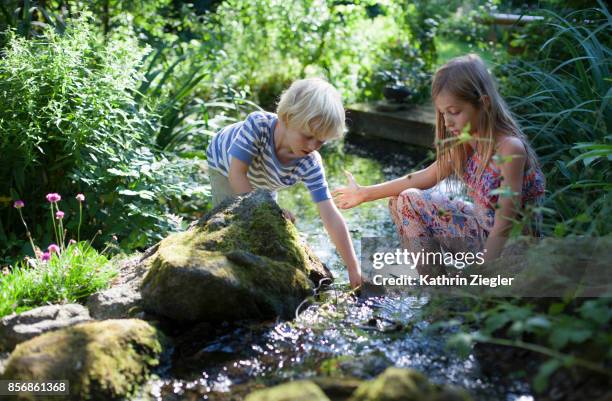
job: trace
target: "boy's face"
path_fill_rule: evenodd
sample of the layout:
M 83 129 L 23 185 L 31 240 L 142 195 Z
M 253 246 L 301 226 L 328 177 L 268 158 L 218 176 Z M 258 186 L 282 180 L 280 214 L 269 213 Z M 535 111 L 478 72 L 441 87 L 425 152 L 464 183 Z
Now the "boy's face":
M 313 136 L 295 127 L 287 126 L 286 129 L 286 136 L 287 144 L 290 148 L 292 152 L 297 157 L 303 157 L 314 151 L 318 150 L 323 145 L 325 141 L 319 140 Z

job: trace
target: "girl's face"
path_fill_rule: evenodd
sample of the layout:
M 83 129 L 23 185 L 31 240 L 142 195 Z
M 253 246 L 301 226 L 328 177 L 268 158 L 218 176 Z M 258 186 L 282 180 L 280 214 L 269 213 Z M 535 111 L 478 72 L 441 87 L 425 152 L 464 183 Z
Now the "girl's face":
M 459 135 L 467 125 L 469 122 L 470 126 L 470 134 L 476 133 L 478 125 L 479 110 L 470 103 L 458 99 L 454 96 L 446 91 L 443 91 L 435 98 L 434 103 L 437 111 L 442 114 L 445 126 L 446 129 L 454 136 Z

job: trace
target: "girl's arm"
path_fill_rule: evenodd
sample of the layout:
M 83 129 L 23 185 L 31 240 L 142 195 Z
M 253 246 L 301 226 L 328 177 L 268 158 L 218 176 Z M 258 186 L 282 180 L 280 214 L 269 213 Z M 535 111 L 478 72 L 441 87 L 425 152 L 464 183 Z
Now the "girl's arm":
M 326 200 L 317 203 L 319 214 L 323 222 L 324 226 L 336 248 L 338 252 L 344 261 L 348 269 L 349 279 L 351 287 L 355 288 L 361 285 L 361 275 L 360 268 L 349 232 L 345 222 L 332 200 Z
M 337 189 L 332 192 L 335 201 L 338 206 L 343 209 L 348 209 L 356 206 L 362 203 L 398 195 L 405 190 L 409 188 L 427 189 L 432 187 L 437 184 L 438 180 L 437 161 L 426 168 L 399 178 L 379 184 L 368 186 L 359 186 L 350 172 L 345 171 L 349 184 L 348 186 Z
M 503 193 L 499 195 L 498 206 L 495 213 L 494 224 L 488 237 L 485 244 L 486 253 L 485 260 L 492 260 L 498 257 L 502 251 L 520 207 L 524 171 L 527 153 L 523 144 L 518 138 L 507 138 L 499 147 L 498 154 L 502 160 L 500 167 L 502 179 L 500 186 L 502 190 L 509 188 L 508 194 Z
M 232 190 L 234 194 L 239 194 L 251 192 L 253 189 L 247 177 L 247 173 L 249 165 L 243 161 L 233 156 L 230 161 L 230 166 L 228 174 L 228 179 Z

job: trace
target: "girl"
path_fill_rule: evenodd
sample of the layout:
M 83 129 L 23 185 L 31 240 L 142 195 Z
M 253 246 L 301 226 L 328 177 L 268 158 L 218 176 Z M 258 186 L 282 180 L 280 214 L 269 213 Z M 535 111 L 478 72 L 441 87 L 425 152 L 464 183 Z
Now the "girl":
M 484 251 L 484 260 L 490 260 L 499 256 L 514 221 L 529 204 L 540 204 L 544 193 L 544 179 L 535 154 L 497 91 L 493 79 L 479 55 L 471 54 L 451 60 L 435 73 L 432 84 L 432 97 L 436 110 L 436 161 L 424 169 L 400 178 L 377 185 L 359 186 L 350 173 L 346 172 L 349 185 L 333 191 L 335 201 L 341 209 L 352 208 L 364 202 L 390 197 L 389 207 L 403 246 L 417 252 L 423 250 L 439 250 L 440 245 L 458 252 L 456 239 L 468 242 L 460 245 L 474 251 Z M 430 189 L 446 177 L 462 180 L 473 203 L 451 198 Z

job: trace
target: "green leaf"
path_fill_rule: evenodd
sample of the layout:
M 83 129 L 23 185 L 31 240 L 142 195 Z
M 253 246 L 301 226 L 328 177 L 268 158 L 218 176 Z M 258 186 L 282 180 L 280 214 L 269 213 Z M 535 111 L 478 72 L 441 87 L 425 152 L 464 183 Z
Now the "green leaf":
M 551 323 L 550 320 L 543 316 L 535 316 L 530 318 L 525 322 L 526 330 L 527 331 L 534 331 L 538 329 L 547 329 L 551 327 Z
M 135 191 L 127 189 L 123 189 L 125 190 L 120 190 L 118 193 L 122 195 L 133 196 L 138 196 L 143 199 L 152 200 L 154 199 L 154 193 L 151 191 L 145 190 Z
M 582 318 L 587 320 L 591 320 L 599 324 L 604 325 L 610 321 L 612 317 L 612 310 L 608 304 L 608 300 L 599 299 L 597 300 L 590 300 L 584 303 L 580 308 L 580 314 Z
M 563 303 L 554 303 L 549 306 L 548 313 L 552 315 L 557 315 L 564 311 L 566 305 Z
M 558 359 L 551 359 L 539 366 L 538 372 L 534 378 L 533 384 L 535 392 L 541 393 L 545 390 L 548 385 L 548 381 L 550 377 L 562 364 Z

